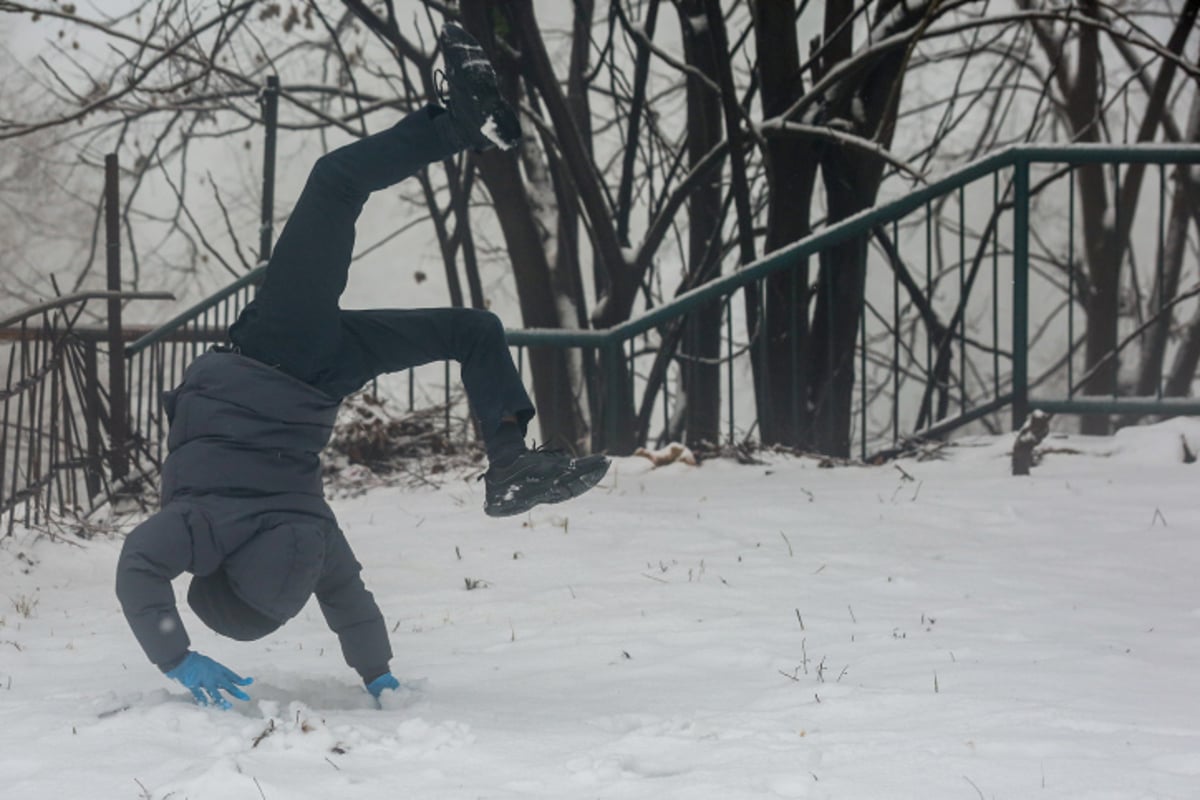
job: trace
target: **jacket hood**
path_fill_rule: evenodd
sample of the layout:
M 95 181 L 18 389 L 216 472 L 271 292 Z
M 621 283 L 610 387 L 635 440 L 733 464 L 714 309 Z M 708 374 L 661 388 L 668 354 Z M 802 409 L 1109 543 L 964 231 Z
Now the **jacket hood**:
M 224 569 L 210 575 L 192 577 L 187 596 L 188 604 L 202 621 L 213 631 L 238 641 L 252 641 L 265 637 L 279 628 L 281 623 L 261 613 L 246 603 L 233 591 Z
M 325 567 L 326 535 L 318 522 L 300 517 L 258 531 L 227 558 L 212 575 L 194 578 L 189 589 L 188 602 L 209 627 L 221 634 L 243 641 L 256 639 L 269 634 L 301 611 L 314 592 Z
M 327 537 L 318 523 L 308 521 L 288 522 L 261 530 L 227 558 L 222 567 L 235 594 L 247 604 L 267 616 L 282 623 L 298 614 L 312 595 L 323 571 Z

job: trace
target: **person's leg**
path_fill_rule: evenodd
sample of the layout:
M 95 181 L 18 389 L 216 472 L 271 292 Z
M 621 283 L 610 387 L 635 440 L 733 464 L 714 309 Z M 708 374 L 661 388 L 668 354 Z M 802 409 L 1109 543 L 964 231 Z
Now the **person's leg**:
M 243 353 L 275 366 L 309 383 L 321 383 L 323 374 L 336 365 L 341 331 L 337 302 L 347 282 L 357 216 L 370 193 L 402 181 L 427 165 L 470 147 L 478 150 L 515 147 L 522 136 L 516 112 L 502 97 L 495 72 L 478 43 L 457 25 L 446 24 L 439 38 L 445 61 L 449 108 L 431 107 L 408 116 L 391 129 L 333 151 L 319 159 L 270 259 L 265 280 L 257 296 L 230 329 L 230 340 Z
M 502 323 L 492 312 L 463 308 L 340 311 L 341 340 L 336 369 L 328 371 L 316 387 L 333 396 L 341 397 L 352 393 L 376 376 L 442 360 L 455 360 L 461 365 L 461 376 L 472 410 L 479 419 L 483 436 L 492 461 L 521 453 L 525 430 L 535 411 L 509 351 Z
M 485 510 L 489 516 L 507 516 L 522 513 L 539 504 L 561 502 L 584 493 L 597 484 L 606 473 L 610 463 L 602 454 L 576 458 L 557 450 L 527 450 L 523 433 L 535 412 L 509 353 L 504 331 L 497 317 L 489 312 L 467 309 L 341 311 L 342 329 L 338 371 L 327 373 L 327 382 L 316 385 L 328 394 L 340 397 L 355 391 L 374 376 L 448 358 L 460 362 L 468 399 L 479 420 L 488 455 Z
M 230 328 L 230 339 L 243 354 L 278 367 L 297 378 L 316 385 L 337 360 L 341 330 L 338 301 L 346 286 L 355 237 L 355 223 L 370 193 L 397 184 L 429 164 L 450 156 L 461 149 L 461 139 L 448 134 L 449 115 L 440 108 L 430 107 L 410 114 L 390 129 L 339 148 L 318 159 L 273 251 L 259 293 Z

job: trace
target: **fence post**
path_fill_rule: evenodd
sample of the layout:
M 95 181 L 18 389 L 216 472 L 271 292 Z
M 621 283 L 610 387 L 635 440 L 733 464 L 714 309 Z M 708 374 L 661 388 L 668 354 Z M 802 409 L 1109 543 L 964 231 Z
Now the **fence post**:
M 603 423 L 603 439 L 600 450 L 606 451 L 615 446 L 620 437 L 618 409 L 623 401 L 622 383 L 620 379 L 622 349 L 620 340 L 614 337 L 603 343 L 602 352 L 604 384 Z
M 1013 265 L 1013 323 L 1012 425 L 1014 431 L 1021 429 L 1029 412 L 1028 383 L 1028 315 L 1029 263 L 1029 217 L 1030 189 L 1029 160 L 1025 154 L 1017 154 L 1014 164 Z
M 122 480 L 128 473 L 128 413 L 125 385 L 125 362 L 123 346 L 121 300 L 115 297 L 108 301 L 108 355 L 110 411 L 110 461 L 111 477 L 114 482 Z M 109 153 L 105 160 L 105 208 L 107 275 L 107 288 L 115 293 L 121 291 L 119 185 L 119 161 L 116 153 Z
M 86 456 L 85 479 L 89 500 L 95 498 L 101 492 L 102 448 L 100 432 L 100 419 L 101 415 L 97 357 L 97 343 L 93 338 L 89 338 L 83 341 L 84 370 L 84 399 L 85 407 L 84 411 L 86 434 Z
M 260 236 L 259 262 L 264 263 L 269 259 L 273 245 L 273 213 L 278 112 L 279 78 L 273 75 L 267 78 L 267 85 L 261 96 L 263 110 L 265 130 L 262 200 Z

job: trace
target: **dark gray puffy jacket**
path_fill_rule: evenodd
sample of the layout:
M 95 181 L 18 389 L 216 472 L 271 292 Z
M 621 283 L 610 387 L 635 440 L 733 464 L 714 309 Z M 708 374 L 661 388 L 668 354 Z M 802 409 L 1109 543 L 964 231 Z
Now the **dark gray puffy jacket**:
M 360 578 L 360 566 L 323 496 L 319 455 L 331 436 L 339 402 L 302 382 L 248 357 L 214 350 L 193 361 L 180 386 L 165 395 L 169 423 L 168 455 L 162 470 L 161 509 L 127 536 L 118 564 L 116 590 L 130 627 L 151 661 L 168 671 L 185 655 L 191 643 L 176 609 L 171 580 L 188 571 L 194 580 L 231 588 L 233 607 L 250 607 L 250 614 L 280 624 L 297 615 L 314 592 L 330 628 L 338 635 L 346 662 L 368 680 L 384 672 L 392 655 L 383 616 Z M 214 625 L 219 632 L 241 639 L 250 638 Z M 196 611 L 212 626 L 211 615 Z

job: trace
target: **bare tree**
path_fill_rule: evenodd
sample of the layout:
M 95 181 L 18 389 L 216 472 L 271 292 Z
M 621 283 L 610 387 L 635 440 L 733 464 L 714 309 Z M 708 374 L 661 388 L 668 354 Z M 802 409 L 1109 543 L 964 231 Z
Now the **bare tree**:
M 1103 395 L 1117 390 L 1119 361 L 1117 355 L 1124 267 L 1145 176 L 1145 164 L 1131 164 L 1121 173 L 1107 174 L 1103 166 L 1082 164 L 1077 171 L 1081 202 L 1087 294 L 1084 303 L 1087 319 L 1085 362 L 1088 377 L 1082 388 L 1086 394 Z M 1111 132 L 1106 112 L 1113 98 L 1108 95 L 1103 39 L 1121 37 L 1112 24 L 1121 12 L 1095 0 L 1082 0 L 1078 15 L 1068 13 L 1061 22 L 1036 18 L 1030 22 L 1054 72 L 1058 108 L 1074 142 L 1103 142 Z M 1173 29 L 1156 64 L 1144 59 L 1133 65 L 1138 74 L 1156 72 L 1149 85 L 1134 141 L 1153 141 L 1171 113 L 1170 100 L 1184 50 L 1194 33 L 1200 1 L 1186 0 L 1178 14 L 1172 13 Z M 1086 433 L 1103 434 L 1111 431 L 1111 421 L 1106 415 L 1086 415 L 1081 429 Z M 1152 350 L 1144 367 L 1151 370 L 1157 358 Z M 1031 0 L 1019 0 L 1019 5 L 1027 11 L 1035 8 Z M 1140 383 L 1150 382 L 1145 374 Z
M 1036 108 L 1047 102 L 1097 141 L 1102 131 L 1123 129 L 1116 116 L 1141 85 L 1125 80 L 1106 96 L 1098 92 L 1100 72 L 1117 73 L 1095 42 L 1101 35 L 1125 46 L 1136 74 L 1157 72 L 1133 103 L 1144 107 L 1133 141 L 1150 141 L 1170 115 L 1169 90 L 1180 71 L 1195 71 L 1181 56 L 1196 17 L 1196 2 L 1168 14 L 1173 32 L 1161 43 L 1133 20 L 1138 9 L 1087 4 L 1081 11 L 1057 4 L 1024 2 L 1012 13 L 994 13 L 986 2 L 915 3 L 838 1 L 823 4 L 823 35 L 811 39 L 809 59 L 800 63 L 798 38 L 808 3 L 774 2 L 753 3 L 759 54 L 755 75 L 761 88 L 767 174 L 767 252 L 809 234 L 814 200 L 822 193 L 829 224 L 874 205 L 883 181 L 920 179 L 934 159 L 947 166 L 957 157 L 942 146 L 952 133 L 975 135 L 971 156 L 1003 143 L 998 137 L 1025 113 L 1021 141 L 1055 134 L 1055 127 L 1042 125 Z M 762 330 L 761 357 L 755 360 L 762 438 L 847 456 L 849 449 L 857 335 L 863 306 L 867 242 L 859 239 L 822 252 L 815 282 L 804 264 L 772 278 L 760 316 L 757 297 L 747 298 L 751 327 Z M 1107 184 L 1099 167 L 1078 169 L 1088 252 L 1087 288 L 1089 386 L 1111 386 L 1122 253 L 1127 249 L 1144 168 L 1135 164 L 1121 173 L 1118 224 L 1105 217 Z M 936 285 L 922 290 L 907 274 L 902 260 L 889 259 L 910 294 L 936 352 L 918 427 L 944 415 L 951 381 L 951 338 L 965 334 L 965 296 L 950 319 L 941 319 L 932 305 Z M 922 69 L 959 63 L 958 78 L 919 109 L 921 119 L 940 119 L 931 142 L 919 148 L 906 139 L 903 154 L 891 150 L 898 125 L 912 125 L 903 107 L 908 84 L 921 81 Z M 1036 102 L 1015 103 L 1003 84 L 967 95 L 964 79 L 970 69 L 1007 74 L 1016 90 L 1034 89 Z M 1081 66 L 1073 72 L 1064 67 L 1062 50 L 1050 49 L 1074 34 L 1081 40 Z M 1031 41 L 1046 49 L 1046 62 L 1031 58 Z M 748 106 L 733 113 L 749 116 Z
M 436 32 L 445 18 L 461 21 L 486 47 L 529 135 L 517 153 L 469 154 L 422 173 L 404 197 L 408 225 L 426 225 L 442 262 L 449 302 L 486 306 L 484 269 L 509 272 L 524 326 L 540 328 L 605 328 L 875 204 L 882 190 L 902 191 L 930 174 L 1017 140 L 1119 138 L 1125 105 L 1139 109 L 1138 141 L 1172 129 L 1171 100 L 1183 96 L 1178 75 L 1200 73 L 1184 56 L 1199 0 L 1174 0 L 1163 42 L 1137 21 L 1151 15 L 1134 4 L 867 0 L 669 0 L 584 0 L 483 0 L 234 2 L 198 9 L 182 0 L 141 3 L 122 17 L 88 16 L 61 3 L 0 0 L 0 14 L 23 14 L 66 35 L 30 72 L 53 102 L 39 109 L 0 107 L 0 142 L 52 137 L 94 166 L 109 148 L 125 151 L 128 225 L 136 228 L 133 282 L 158 289 L 243 274 L 261 255 L 242 240 L 257 222 L 253 182 L 233 188 L 210 179 L 203 160 L 231 141 L 248 142 L 262 119 L 257 99 L 266 75 L 280 75 L 286 130 L 330 145 L 335 137 L 358 136 L 436 97 Z M 938 358 L 926 375 L 924 423 L 944 416 L 952 381 L 950 341 L 966 334 L 965 298 L 949 315 L 935 306 L 935 286 L 919 286 L 885 232 L 877 231 L 781 272 L 740 298 L 747 327 L 735 334 L 749 350 L 762 441 L 848 455 L 868 252 L 882 251 Z M 651 436 L 662 395 L 676 381 L 675 411 L 661 435 L 700 443 L 719 439 L 720 369 L 722 304 L 715 303 L 642 339 L 631 359 L 537 348 L 528 357 L 544 440 L 625 453 Z M 1080 169 L 1087 254 L 1089 386 L 1107 385 L 1103 368 L 1121 283 L 1120 252 L 1132 214 L 1105 228 L 1105 175 Z M 1120 208 L 1132 208 L 1142 180 L 1133 169 L 1121 172 Z M 1183 283 L 1170 268 L 1154 291 L 1162 307 Z M 1076 269 L 1049 242 L 1039 257 L 1058 270 Z M 606 441 L 593 421 L 603 414 L 617 417 L 618 439 Z M 102 42 L 106 55 L 69 46 L 77 35 Z M 1177 375 L 1186 372 L 1188 347 L 1176 349 Z M 1186 221 L 1169 257 L 1187 250 Z M 1147 360 L 1163 362 L 1171 350 L 1158 344 Z

